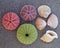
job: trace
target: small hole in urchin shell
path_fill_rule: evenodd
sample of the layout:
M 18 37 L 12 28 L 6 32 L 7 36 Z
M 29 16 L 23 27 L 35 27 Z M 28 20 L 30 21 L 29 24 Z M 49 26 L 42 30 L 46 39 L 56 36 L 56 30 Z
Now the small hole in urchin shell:
M 9 21 L 10 23 L 12 22 L 10 21 Z
M 28 35 L 30 34 L 25 34 L 26 37 L 30 36 Z
M 30 14 L 29 11 L 28 14 Z

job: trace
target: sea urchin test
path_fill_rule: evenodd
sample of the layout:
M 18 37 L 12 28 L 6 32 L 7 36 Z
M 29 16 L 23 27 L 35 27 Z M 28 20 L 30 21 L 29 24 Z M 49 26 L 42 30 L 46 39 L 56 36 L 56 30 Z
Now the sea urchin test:
M 20 15 L 21 16 L 23 20 L 27 21 L 31 21 L 36 18 L 37 14 L 36 12 L 36 8 L 34 6 L 30 5 L 27 5 L 23 6 L 21 10 Z
M 41 5 L 38 9 L 38 12 L 40 16 L 46 18 L 51 14 L 51 10 L 49 6 L 45 5 Z
M 38 33 L 35 27 L 33 26 L 35 25 L 29 24 L 23 24 L 18 28 L 17 33 L 17 39 L 22 43 L 28 45 L 26 44 L 31 44 L 37 39 L 38 35 Z
M 45 29 L 46 25 L 46 23 L 42 18 L 38 17 L 35 22 L 36 27 L 40 30 L 41 30 Z
M 18 26 L 20 22 L 20 18 L 19 17 L 16 13 L 12 12 L 9 12 L 5 14 L 4 15 L 2 19 L 2 25 L 6 28 L 4 29 L 11 30 L 15 30 Z

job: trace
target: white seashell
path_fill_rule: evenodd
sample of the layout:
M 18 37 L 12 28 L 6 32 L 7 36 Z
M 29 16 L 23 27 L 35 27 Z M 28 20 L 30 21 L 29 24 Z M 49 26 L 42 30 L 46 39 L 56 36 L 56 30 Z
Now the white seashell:
M 58 38 L 58 36 L 56 32 L 52 30 L 48 30 L 47 32 L 46 30 L 46 34 L 49 38 L 53 39 L 54 38 Z
M 38 8 L 38 12 L 40 16 L 46 18 L 50 15 L 51 11 L 50 7 L 46 5 L 43 5 Z
M 36 20 L 35 24 L 38 29 L 41 30 L 42 30 L 46 27 L 46 23 L 43 19 L 38 17 Z
M 46 32 L 40 39 L 45 42 L 48 43 L 52 42 L 55 38 L 58 38 L 58 36 L 56 32 L 51 30 L 50 30 L 46 31 Z
M 52 28 L 55 29 L 58 25 L 58 19 L 56 15 L 52 14 L 51 14 L 47 21 L 47 25 Z

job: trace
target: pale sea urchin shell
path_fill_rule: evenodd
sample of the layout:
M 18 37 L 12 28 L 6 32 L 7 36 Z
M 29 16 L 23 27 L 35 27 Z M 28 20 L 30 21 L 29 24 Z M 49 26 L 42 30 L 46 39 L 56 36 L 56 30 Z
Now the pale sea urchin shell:
M 38 8 L 38 12 L 40 16 L 46 18 L 50 15 L 51 11 L 50 7 L 46 5 L 42 5 Z
M 41 30 L 42 30 L 46 27 L 46 23 L 43 19 L 38 17 L 36 20 L 35 24 L 38 29 Z
M 58 26 L 58 19 L 56 15 L 55 14 L 51 14 L 47 21 L 47 25 L 50 27 L 54 29 Z

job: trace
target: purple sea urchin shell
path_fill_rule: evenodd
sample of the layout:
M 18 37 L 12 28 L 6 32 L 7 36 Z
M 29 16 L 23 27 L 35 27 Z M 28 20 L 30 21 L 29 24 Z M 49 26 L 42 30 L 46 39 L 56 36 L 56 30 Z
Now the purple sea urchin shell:
M 28 21 L 30 21 L 36 18 L 37 13 L 36 12 L 36 8 L 34 6 L 30 5 L 27 5 L 23 6 L 23 8 L 21 10 L 20 14 L 23 20 Z

